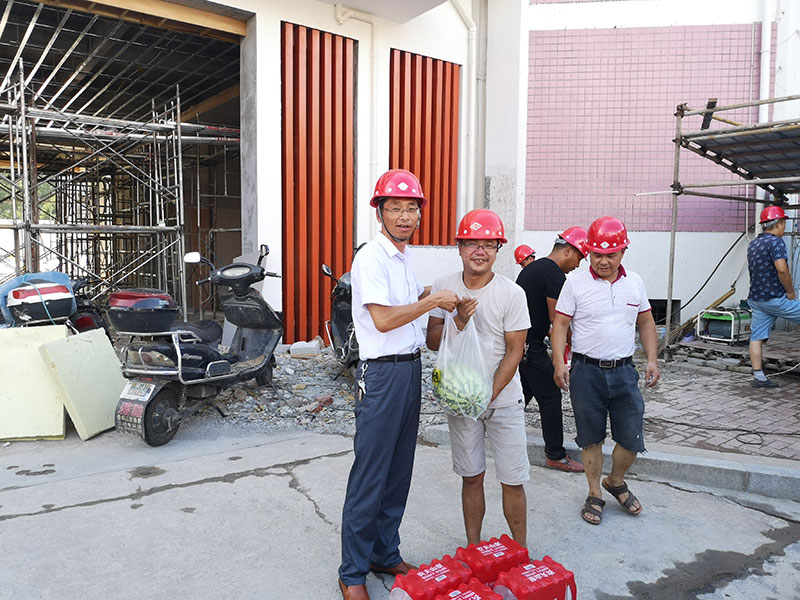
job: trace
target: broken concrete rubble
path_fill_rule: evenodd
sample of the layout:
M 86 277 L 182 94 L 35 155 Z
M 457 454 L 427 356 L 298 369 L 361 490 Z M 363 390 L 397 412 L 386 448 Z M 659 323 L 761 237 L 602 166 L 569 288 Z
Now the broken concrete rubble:
M 661 363 L 662 378 L 657 387 L 643 389 L 646 403 L 645 420 L 645 443 L 660 443 L 769 457 L 800 459 L 800 441 L 796 434 L 784 435 L 800 429 L 800 414 L 793 414 L 791 407 L 792 398 L 800 403 L 800 389 L 789 375 L 783 376 L 781 395 L 770 395 L 750 387 L 750 375 L 729 370 L 744 368 L 731 365 L 725 370 L 682 362 Z M 313 357 L 293 357 L 285 346 L 276 356 L 277 363 L 272 384 L 252 390 L 256 397 L 240 402 L 230 395 L 226 401 L 231 414 L 229 422 L 286 431 L 299 428 L 317 432 L 351 434 L 355 432 L 354 401 L 354 381 L 342 368 L 328 347 Z M 423 387 L 420 422 L 420 436 L 429 426 L 446 424 L 446 418 L 433 397 L 431 379 L 437 353 L 422 350 Z M 563 395 L 564 441 L 572 442 L 576 433 L 568 393 Z M 526 410 L 526 424 L 535 434 L 540 427 L 539 410 L 534 401 Z M 207 412 L 207 419 L 219 419 L 218 415 Z M 332 402 L 319 400 L 324 396 L 330 397 Z M 755 442 L 750 432 L 756 432 Z

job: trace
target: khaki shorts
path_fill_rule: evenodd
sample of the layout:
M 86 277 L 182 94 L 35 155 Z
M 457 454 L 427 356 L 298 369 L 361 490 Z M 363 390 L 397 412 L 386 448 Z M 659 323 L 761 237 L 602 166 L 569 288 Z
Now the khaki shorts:
M 485 438 L 488 437 L 494 458 L 497 478 L 501 483 L 508 485 L 520 485 L 530 480 L 530 465 L 527 452 L 527 440 L 524 416 L 524 406 L 521 402 L 514 405 L 488 410 L 475 421 L 467 417 L 458 417 L 448 416 L 452 453 L 453 469 L 459 476 L 468 477 L 478 475 L 486 470 Z

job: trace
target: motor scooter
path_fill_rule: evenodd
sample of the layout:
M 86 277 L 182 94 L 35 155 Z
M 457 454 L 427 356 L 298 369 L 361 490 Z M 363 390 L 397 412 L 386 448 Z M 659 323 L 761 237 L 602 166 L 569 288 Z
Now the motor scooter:
M 71 283 L 76 305 L 76 310 L 68 317 L 67 322 L 68 326 L 76 333 L 80 333 L 94 329 L 102 328 L 109 339 L 111 339 L 109 327 L 100 309 L 92 298 L 89 297 L 89 280 L 85 278 L 71 280 Z
M 149 446 L 161 446 L 173 438 L 182 420 L 213 404 L 219 391 L 237 382 L 255 378 L 259 386 L 271 383 L 275 362 L 274 351 L 283 333 L 283 321 L 252 285 L 268 277 L 281 277 L 276 273 L 266 272 L 261 264 L 270 251 L 266 245 L 262 245 L 257 264 L 236 263 L 217 269 L 197 252 L 189 252 L 184 259 L 187 263 L 206 263 L 212 268 L 210 277 L 197 282 L 229 287 L 233 293 L 221 302 L 226 320 L 236 326 L 230 348 L 221 347 L 222 326 L 210 320 L 173 325 L 178 310 L 175 301 L 167 294 L 158 290 L 125 290 L 109 295 L 107 314 L 112 326 L 122 335 L 131 335 L 131 341 L 123 351 L 122 374 L 129 380 L 119 399 L 115 416 L 116 430 L 142 437 Z
M 327 336 L 337 361 L 347 370 L 354 366 L 359 360 L 359 349 L 352 316 L 352 293 L 351 272 L 346 272 L 338 279 L 333 275 L 332 270 L 327 264 L 322 264 L 322 273 L 333 280 L 334 286 L 331 294 L 332 302 L 331 319 L 325 322 Z
M 89 297 L 86 289 L 88 284 L 88 279 L 71 279 L 66 274 L 55 271 L 33 273 L 17 276 L 0 286 L 0 327 L 22 327 L 64 324 L 74 333 L 81 333 L 92 329 L 103 328 L 110 340 L 108 327 L 98 306 Z
M 0 286 L 0 311 L 3 317 L 3 327 L 24 327 L 29 326 L 62 324 L 66 323 L 70 315 L 76 312 L 76 301 L 69 275 L 53 270 L 52 272 L 27 273 L 11 278 Z

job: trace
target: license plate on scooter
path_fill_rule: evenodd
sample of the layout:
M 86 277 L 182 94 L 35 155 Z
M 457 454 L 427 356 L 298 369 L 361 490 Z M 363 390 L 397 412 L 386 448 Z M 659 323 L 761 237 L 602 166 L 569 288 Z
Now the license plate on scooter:
M 155 387 L 155 384 L 136 381 L 129 381 L 126 385 L 121 395 L 122 398 L 137 399 L 147 398 L 152 392 Z

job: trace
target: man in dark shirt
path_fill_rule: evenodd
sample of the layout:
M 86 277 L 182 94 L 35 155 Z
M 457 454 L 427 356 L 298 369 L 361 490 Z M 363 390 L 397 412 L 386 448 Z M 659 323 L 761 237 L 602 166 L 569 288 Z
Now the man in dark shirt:
M 523 269 L 536 260 L 535 251 L 528 245 L 523 244 L 516 247 L 514 253 L 516 263 Z
M 771 388 L 778 387 L 777 383 L 768 379 L 764 374 L 762 368 L 762 346 L 777 318 L 781 317 L 796 322 L 800 322 L 800 302 L 796 299 L 791 275 L 787 261 L 788 255 L 786 246 L 782 239 L 786 225 L 786 216 L 784 210 L 778 206 L 771 205 L 764 208 L 759 219 L 764 231 L 749 244 L 747 253 L 750 278 L 750 287 L 748 302 L 752 312 L 751 334 L 749 348 L 749 353 L 754 376 L 752 386 L 759 388 Z
M 525 291 L 531 323 L 526 342 L 526 352 L 519 366 L 526 407 L 534 396 L 539 406 L 547 467 L 570 472 L 584 472 L 581 463 L 567 456 L 563 443 L 563 422 L 561 402 L 561 391 L 553 380 L 554 368 L 544 340 L 550 333 L 551 325 L 555 317 L 555 305 L 562 287 L 566 279 L 565 274 L 574 270 L 585 256 L 583 249 L 587 233 L 581 227 L 570 227 L 558 236 L 550 254 L 524 267 L 516 281 Z

